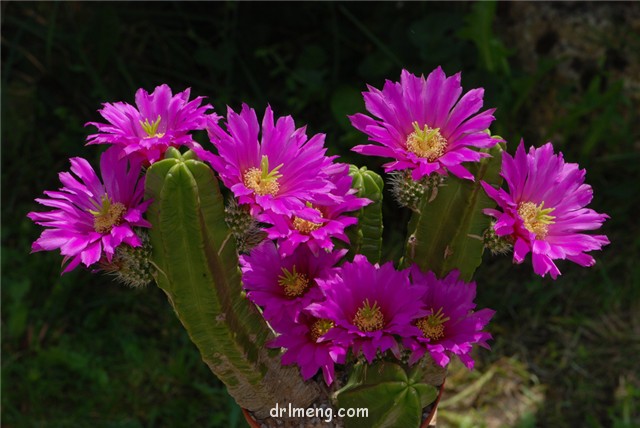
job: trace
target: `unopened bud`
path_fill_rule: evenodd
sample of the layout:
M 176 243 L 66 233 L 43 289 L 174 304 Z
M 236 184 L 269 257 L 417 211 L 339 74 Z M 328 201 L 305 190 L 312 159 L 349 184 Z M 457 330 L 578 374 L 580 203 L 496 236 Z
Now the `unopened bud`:
M 412 210 L 417 211 L 420 201 L 425 194 L 429 195 L 429 202 L 433 201 L 437 195 L 439 186 L 443 185 L 444 177 L 439 174 L 434 173 L 417 181 L 413 180 L 410 170 L 397 171 L 390 174 L 391 193 L 399 204 Z
M 498 236 L 495 231 L 494 227 L 495 225 L 495 221 L 492 221 L 488 229 L 484 232 L 483 237 L 485 248 L 489 249 L 493 255 L 506 254 L 512 251 L 513 245 L 512 238 L 509 236 Z
M 248 252 L 264 240 L 268 234 L 259 227 L 258 222 L 252 217 L 247 206 L 238 205 L 233 197 L 225 208 L 225 220 L 236 239 L 237 249 L 240 253 Z
M 153 266 L 150 261 L 152 253 L 148 234 L 145 230 L 137 229 L 136 233 L 143 243 L 140 247 L 134 247 L 124 244 L 117 247 L 111 262 L 102 264 L 101 269 L 106 272 L 113 275 L 120 282 L 128 286 L 136 288 L 145 286 L 153 280 Z

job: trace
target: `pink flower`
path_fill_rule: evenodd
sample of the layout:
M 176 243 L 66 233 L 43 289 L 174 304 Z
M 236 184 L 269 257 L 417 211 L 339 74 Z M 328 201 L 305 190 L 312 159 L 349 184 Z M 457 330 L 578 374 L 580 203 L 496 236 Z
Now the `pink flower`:
M 190 131 L 204 129 L 207 117 L 212 120 L 218 119 L 218 115 L 206 113 L 213 108 L 209 104 L 201 105 L 203 97 L 198 97 L 189 102 L 190 88 L 173 96 L 171 89 L 164 84 L 155 88 L 153 93 L 149 94 L 141 88 L 136 92 L 135 99 L 137 108 L 125 102 L 105 103 L 103 109 L 99 110 L 100 114 L 107 120 L 108 124 L 90 122 L 85 125 L 93 125 L 101 132 L 88 136 L 88 144 L 113 144 L 121 147 L 125 155 L 134 155 L 140 158 L 148 165 L 162 158 L 167 148 L 185 145 L 191 145 L 193 141 Z
M 64 258 L 64 263 L 69 262 L 63 273 L 71 271 L 81 263 L 88 267 L 99 261 L 104 255 L 110 262 L 116 248 L 123 243 L 137 248 L 141 242 L 132 227 L 151 227 L 150 223 L 143 219 L 143 215 L 151 201 L 142 202 L 144 190 L 144 179 L 141 175 L 141 166 L 139 161 L 120 157 L 120 149 L 110 148 L 101 155 L 100 166 L 103 179 L 102 183 L 86 159 L 78 158 L 71 158 L 71 171 L 76 177 L 67 172 L 60 173 L 59 177 L 63 187 L 56 191 L 44 191 L 48 198 L 36 199 L 38 203 L 55 209 L 45 212 L 29 212 L 28 217 L 36 223 L 46 228 L 32 246 L 32 252 L 59 249 Z
M 356 357 L 361 351 L 371 364 L 377 352 L 385 353 L 389 349 L 399 359 L 399 347 L 395 336 L 404 337 L 416 336 L 420 331 L 411 323 L 425 314 L 420 300 L 421 290 L 410 285 L 407 271 L 398 272 L 390 262 L 381 266 L 371 264 L 363 255 L 355 255 L 353 263 L 346 263 L 329 279 L 317 280 L 326 297 L 325 301 L 311 304 L 307 309 L 317 318 L 330 320 L 335 324 L 335 328 L 328 332 L 324 337 L 342 345 L 351 346 Z
M 401 72 L 400 82 L 386 81 L 382 91 L 370 86 L 363 94 L 367 110 L 377 119 L 359 113 L 349 117 L 353 126 L 367 135 L 377 145 L 360 145 L 353 148 L 356 152 L 368 155 L 393 158 L 395 160 L 384 165 L 386 172 L 408 169 L 412 170 L 412 179 L 417 180 L 434 172 L 443 175 L 449 172 L 461 178 L 473 180 L 472 174 L 462 166 L 462 162 L 475 162 L 488 155 L 474 149 L 490 148 L 501 140 L 490 137 L 487 131 L 494 118 L 493 109 L 478 113 L 482 106 L 484 89 L 472 89 L 461 97 L 460 72 L 448 78 L 439 66 L 425 79 L 423 75 L 419 78 L 405 70 Z
M 273 348 L 287 348 L 281 359 L 282 365 L 297 364 L 300 368 L 303 379 L 308 380 L 318 372 L 321 368 L 327 385 L 331 385 L 335 377 L 334 363 L 344 364 L 346 357 L 346 348 L 330 340 L 326 340 L 324 336 L 336 326 L 331 320 L 317 318 L 304 311 L 296 321 L 290 320 L 274 330 L 281 334 L 267 345 Z
M 605 235 L 588 235 L 580 232 L 600 228 L 603 222 L 609 217 L 584 207 L 592 200 L 592 187 L 584 183 L 586 171 L 580 169 L 577 163 L 565 163 L 561 153 L 555 154 L 550 142 L 537 149 L 532 146 L 527 154 L 521 141 L 513 158 L 504 152 L 501 173 L 509 187 L 509 192 L 494 188 L 484 182 L 482 184 L 488 196 L 495 200 L 501 210 L 487 209 L 483 212 L 496 218 L 495 231 L 498 236 L 506 236 L 514 242 L 514 262 L 522 263 L 527 254 L 531 251 L 534 273 L 544 276 L 548 273 L 555 279 L 561 274 L 553 260 L 558 259 L 568 259 L 582 266 L 593 266 L 596 260 L 585 252 L 599 249 L 610 242 Z
M 335 164 L 325 169 L 329 181 L 334 184 L 334 189 L 325 194 L 310 194 L 306 203 L 308 208 L 314 211 L 315 216 L 309 217 L 307 213 L 280 215 L 271 212 L 260 216 L 260 221 L 274 225 L 267 230 L 269 239 L 278 239 L 280 253 L 284 255 L 292 254 L 300 244 L 307 244 L 314 254 L 318 254 L 322 248 L 327 251 L 333 250 L 334 246 L 331 238 L 336 238 L 348 243 L 349 241 L 345 233 L 345 228 L 357 223 L 357 218 L 344 213 L 357 210 L 372 202 L 365 198 L 359 198 L 354 194 L 358 192 L 351 187 L 352 177 L 348 175 L 349 169 L 348 164 Z
M 244 103 L 240 114 L 236 114 L 232 109 L 228 109 L 227 128 L 226 132 L 215 120 L 209 120 L 207 127 L 210 139 L 218 151 L 217 155 L 196 147 L 195 151 L 201 159 L 208 161 L 227 187 L 234 193 L 240 204 L 249 204 L 252 216 L 257 216 L 264 211 L 270 211 L 276 214 L 287 215 L 296 211 L 304 211 L 311 216 L 315 215 L 314 211 L 306 207 L 305 203 L 313 193 L 325 193 L 332 190 L 333 186 L 327 179 L 326 168 L 331 165 L 332 158 L 325 157 L 324 134 L 318 134 L 308 139 L 304 127 L 296 129 L 293 119 L 289 116 L 281 117 L 274 124 L 274 116 L 271 108 L 267 107 L 260 129 L 255 111 Z
M 410 269 L 413 287 L 420 290 L 422 296 L 420 300 L 428 313 L 415 321 L 414 325 L 421 331 L 416 337 L 405 338 L 403 345 L 412 352 L 409 362 L 411 365 L 417 361 L 428 351 L 435 362 L 444 367 L 450 362 L 450 354 L 456 354 L 464 364 L 470 369 L 474 367 L 474 362 L 470 355 L 474 343 L 489 349 L 486 341 L 492 338 L 489 333 L 482 331 L 492 317 L 495 311 L 488 309 L 474 311 L 475 307 L 476 286 L 475 282 L 467 283 L 459 279 L 459 271 L 453 271 L 439 281 L 433 272 L 424 273 L 414 264 Z
M 315 257 L 306 246 L 300 246 L 290 256 L 284 257 L 279 254 L 274 243 L 270 241 L 266 241 L 253 249 L 249 255 L 240 255 L 240 261 L 243 286 L 250 300 L 257 305 L 263 307 L 263 316 L 273 327 L 295 320 L 302 309 L 311 303 L 325 299 L 316 283 L 316 279 L 324 277 L 331 273 L 333 267 L 345 254 L 346 250 L 337 251 L 332 253 L 321 252 Z

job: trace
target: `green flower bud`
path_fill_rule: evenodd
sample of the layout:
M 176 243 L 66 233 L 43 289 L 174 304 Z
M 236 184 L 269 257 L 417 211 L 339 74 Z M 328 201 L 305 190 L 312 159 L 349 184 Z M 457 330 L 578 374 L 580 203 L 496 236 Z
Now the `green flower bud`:
M 238 205 L 236 200 L 232 198 L 225 208 L 225 221 L 236 239 L 238 253 L 243 253 L 248 252 L 264 240 L 268 234 L 259 227 L 258 223 L 251 215 L 247 206 L 242 206 Z
M 112 275 L 120 282 L 131 287 L 136 288 L 145 286 L 153 280 L 153 273 L 154 269 L 150 261 L 152 253 L 148 233 L 141 229 L 137 229 L 136 233 L 142 241 L 142 246 L 138 247 L 133 247 L 123 244 L 116 248 L 115 253 L 110 263 L 104 263 L 100 266 L 102 270 Z
M 498 236 L 495 231 L 494 227 L 495 225 L 495 221 L 492 221 L 488 229 L 484 232 L 483 237 L 485 248 L 489 249 L 493 255 L 506 254 L 512 251 L 513 245 L 512 238 L 508 236 Z
M 399 204 L 412 210 L 417 211 L 420 200 L 427 191 L 429 195 L 429 202 L 433 201 L 437 195 L 438 191 L 438 187 L 442 185 L 444 181 L 444 177 L 436 173 L 424 177 L 418 181 L 413 180 L 409 170 L 397 171 L 390 174 L 391 193 Z

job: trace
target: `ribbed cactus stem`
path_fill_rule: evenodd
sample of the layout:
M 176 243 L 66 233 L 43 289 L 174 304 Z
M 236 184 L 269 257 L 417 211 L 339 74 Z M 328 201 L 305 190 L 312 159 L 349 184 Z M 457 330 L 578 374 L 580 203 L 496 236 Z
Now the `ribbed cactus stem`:
M 405 267 L 415 262 L 423 271 L 432 271 L 441 278 L 454 269 L 460 270 L 462 279 L 470 282 L 476 269 L 480 265 L 484 248 L 483 234 L 489 225 L 490 218 L 482 213 L 483 209 L 494 206 L 493 201 L 487 197 L 480 184 L 481 180 L 499 186 L 501 182 L 500 172 L 502 148 L 499 144 L 488 151 L 491 156 L 468 166 L 476 180 L 464 180 L 450 176 L 444 185 L 439 188 L 438 197 L 432 200 L 428 194 L 423 195 L 417 210 L 413 214 L 409 224 L 403 263 Z
M 272 333 L 258 312 L 242 294 L 235 240 L 225 221 L 224 203 L 212 170 L 189 152 L 183 156 L 176 150 L 170 150 L 166 160 L 154 163 L 147 171 L 146 197 L 154 200 L 148 211 L 148 218 L 154 226 L 151 231 L 152 259 L 157 268 L 156 282 L 165 292 L 178 317 L 198 348 L 204 361 L 227 388 L 239 405 L 251 411 L 259 418 L 267 417 L 269 410 L 277 403 L 291 403 L 303 407 L 314 402 L 319 393 L 317 386 L 311 383 L 304 383 L 294 367 L 281 367 L 279 355 L 270 355 L 264 343 L 272 337 Z
M 373 202 L 354 213 L 358 219 L 358 223 L 350 227 L 347 232 L 350 242 L 348 257 L 352 259 L 355 254 L 364 254 L 371 263 L 375 263 L 379 262 L 381 256 L 383 223 L 382 214 L 382 192 L 384 183 L 381 176 L 365 167 L 359 168 L 351 164 L 349 170 L 349 175 L 353 178 L 352 187 L 356 189 L 358 197 L 368 198 Z

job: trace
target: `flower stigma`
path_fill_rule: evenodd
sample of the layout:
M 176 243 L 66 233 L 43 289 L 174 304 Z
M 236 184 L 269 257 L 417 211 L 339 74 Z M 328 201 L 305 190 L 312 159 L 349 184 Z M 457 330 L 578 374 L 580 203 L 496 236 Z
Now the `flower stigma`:
M 309 287 L 309 280 L 307 275 L 296 272 L 295 264 L 290 271 L 285 268 L 282 268 L 282 274 L 278 278 L 278 283 L 284 290 L 284 294 L 288 297 L 294 298 L 303 295 Z
M 157 133 L 159 125 L 162 116 L 158 115 L 157 119 L 153 122 L 149 122 L 147 117 L 144 122 L 140 120 L 139 122 L 144 131 L 148 135 L 144 138 L 155 138 L 153 137 L 159 138 L 164 136 L 164 133 Z
M 446 139 L 441 134 L 439 128 L 431 128 L 425 124 L 423 130 L 419 128 L 418 122 L 414 122 L 412 123 L 414 130 L 407 138 L 406 145 L 408 150 L 419 156 L 427 159 L 432 162 L 436 159 L 443 155 L 448 143 Z
M 280 187 L 278 181 L 283 176 L 279 171 L 283 164 L 276 166 L 273 170 L 269 171 L 269 161 L 267 155 L 262 155 L 260 168 L 253 167 L 246 170 L 243 176 L 243 181 L 246 187 L 252 190 L 259 195 L 262 196 L 269 194 L 275 196 L 278 192 Z
M 96 210 L 89 210 L 90 213 L 94 215 L 94 230 L 99 233 L 104 234 L 109 233 L 113 227 L 120 224 L 127 209 L 126 209 L 125 205 L 119 202 L 113 203 L 106 194 L 101 197 L 102 206 L 95 205 L 100 209 Z
M 370 332 L 379 330 L 384 327 L 384 316 L 376 302 L 371 306 L 368 299 L 365 299 L 361 307 L 357 311 L 352 323 L 364 332 Z
M 334 322 L 328 319 L 318 319 L 310 326 L 310 334 L 311 338 L 315 343 L 322 336 L 326 334 L 329 330 L 335 326 Z
M 442 312 L 443 308 L 441 307 L 437 312 L 433 312 L 430 314 L 417 320 L 415 325 L 423 332 L 424 337 L 428 338 L 432 340 L 436 340 L 441 339 L 444 335 L 444 323 L 449 321 L 450 317 L 445 317 Z
M 555 216 L 549 215 L 556 208 L 544 208 L 544 200 L 539 206 L 532 202 L 524 202 L 520 203 L 517 210 L 518 214 L 523 220 L 524 226 L 527 230 L 535 234 L 537 239 L 544 239 L 548 233 L 548 226 L 554 223 Z

